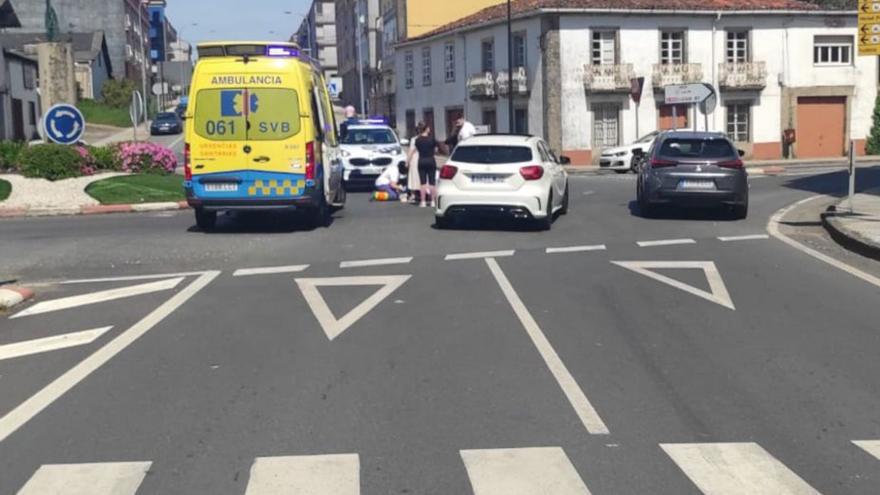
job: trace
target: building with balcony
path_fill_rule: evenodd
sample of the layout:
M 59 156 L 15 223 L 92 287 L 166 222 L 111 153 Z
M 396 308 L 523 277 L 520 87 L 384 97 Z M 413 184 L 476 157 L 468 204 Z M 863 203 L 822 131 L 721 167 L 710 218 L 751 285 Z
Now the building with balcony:
M 857 15 L 856 11 L 826 11 L 800 0 L 752 0 L 740 2 L 717 0 L 622 0 L 611 7 L 603 0 L 529 0 L 513 4 L 514 104 L 513 131 L 537 134 L 576 163 L 589 164 L 604 149 L 631 142 L 655 129 L 686 128 L 724 132 L 752 158 L 843 156 L 851 139 L 862 153 L 877 92 L 878 58 L 856 56 Z M 437 114 L 447 118 L 435 122 L 437 136 L 444 139 L 449 117 L 463 112 L 470 121 L 504 133 L 510 129 L 508 112 L 506 6 L 498 4 L 419 36 L 411 36 L 394 47 L 397 87 L 396 112 L 399 129 L 411 129 L 417 121 L 433 122 Z M 706 117 L 693 105 L 665 105 L 664 88 L 672 84 L 710 83 L 718 92 L 718 106 Z M 645 79 L 639 105 L 630 93 L 635 79 Z M 782 142 L 794 131 L 795 143 Z
M 336 4 L 331 1 L 314 0 L 308 12 L 304 17 L 297 32 L 291 37 L 291 41 L 296 42 L 310 57 L 319 62 L 325 77 L 329 81 L 338 76 L 337 43 L 336 12 Z

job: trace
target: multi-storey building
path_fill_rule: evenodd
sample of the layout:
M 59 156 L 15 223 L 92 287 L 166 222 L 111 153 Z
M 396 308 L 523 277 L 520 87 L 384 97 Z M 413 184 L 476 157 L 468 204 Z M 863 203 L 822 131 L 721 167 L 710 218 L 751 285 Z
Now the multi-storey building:
M 336 21 L 338 64 L 338 73 L 344 83 L 341 98 L 342 104 L 355 106 L 361 112 L 374 113 L 370 105 L 370 88 L 374 87 L 377 76 L 378 49 L 379 0 L 338 0 L 336 4 Z M 364 97 L 364 105 L 361 104 L 361 93 Z
M 338 72 L 337 53 L 336 6 L 334 2 L 328 1 L 315 0 L 311 5 L 297 32 L 291 37 L 291 41 L 296 42 L 304 52 L 308 53 L 310 57 L 318 61 L 323 70 L 325 78 L 329 81 L 337 76 Z
M 603 149 L 629 142 L 650 131 L 675 127 L 726 132 L 753 158 L 841 156 L 852 139 L 858 152 L 863 152 L 877 90 L 878 58 L 857 56 L 857 13 L 853 11 L 826 11 L 796 0 L 753 0 L 734 3 L 721 0 L 622 0 L 610 8 L 608 2 L 596 0 L 537 0 L 514 3 L 513 28 L 514 74 L 512 87 L 508 86 L 506 8 L 501 4 L 397 45 L 395 54 L 398 128 L 411 130 L 418 119 L 435 123 L 438 137 L 444 137 L 452 118 L 462 111 L 471 121 L 501 132 L 509 131 L 508 98 L 514 98 L 514 131 L 542 135 L 555 149 L 583 165 L 595 160 Z M 665 105 L 663 88 L 668 85 L 704 82 L 718 89 L 718 106 L 705 117 L 694 107 Z M 638 106 L 630 95 L 633 79 L 645 78 L 645 89 Z

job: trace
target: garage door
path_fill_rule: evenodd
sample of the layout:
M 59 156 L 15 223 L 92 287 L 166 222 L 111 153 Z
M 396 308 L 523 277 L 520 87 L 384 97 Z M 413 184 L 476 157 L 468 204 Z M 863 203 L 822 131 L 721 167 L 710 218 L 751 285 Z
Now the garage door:
M 846 147 L 845 138 L 846 97 L 802 97 L 798 99 L 797 118 L 797 158 L 806 158 L 838 157 L 844 155 Z

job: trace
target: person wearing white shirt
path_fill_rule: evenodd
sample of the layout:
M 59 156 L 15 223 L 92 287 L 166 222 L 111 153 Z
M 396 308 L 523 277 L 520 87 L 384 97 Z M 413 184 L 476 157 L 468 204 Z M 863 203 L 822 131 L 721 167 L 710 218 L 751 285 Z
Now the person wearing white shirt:
M 460 143 L 474 136 L 477 132 L 475 127 L 472 123 L 468 121 L 462 116 L 457 121 L 457 125 L 460 129 L 458 134 L 458 138 L 457 142 Z
M 390 200 L 398 200 L 399 194 L 403 191 L 403 187 L 399 184 L 401 176 L 401 172 L 399 166 L 396 164 L 391 164 L 386 167 L 380 176 L 376 179 L 375 184 L 376 191 L 388 193 Z

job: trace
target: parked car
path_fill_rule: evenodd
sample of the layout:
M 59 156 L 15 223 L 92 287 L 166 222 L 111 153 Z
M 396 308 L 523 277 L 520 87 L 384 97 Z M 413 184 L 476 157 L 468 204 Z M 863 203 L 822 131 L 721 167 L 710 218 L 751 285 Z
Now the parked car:
M 741 159 L 743 152 L 738 150 L 730 139 L 720 133 L 672 131 L 662 133 L 655 141 L 645 166 L 641 167 L 637 182 L 637 199 L 642 216 L 651 217 L 657 205 L 670 204 L 685 206 L 726 206 L 732 209 L 735 217 L 739 219 L 746 218 L 749 204 L 749 190 L 747 174 Z
M 343 166 L 343 185 L 348 189 L 357 186 L 367 186 L 372 188 L 375 181 L 388 165 L 393 164 L 406 167 L 406 150 L 407 140 L 401 141 L 393 130 L 386 124 L 366 122 L 349 125 L 344 137 L 340 140 L 340 147 Z
M 656 131 L 648 134 L 642 137 L 633 143 L 623 146 L 611 148 L 603 151 L 600 157 L 600 169 L 604 169 L 613 170 L 618 173 L 625 173 L 629 171 L 638 172 L 639 165 L 642 159 L 649 151 L 654 141 L 660 132 Z
M 175 112 L 162 112 L 164 113 L 159 113 L 153 121 L 150 129 L 151 135 L 168 134 L 179 134 L 183 132 L 183 125 L 182 121 Z
M 566 157 L 557 158 L 542 139 L 533 136 L 513 135 L 477 135 L 458 145 L 447 163 L 441 168 L 435 217 L 437 228 L 446 228 L 457 218 L 470 215 L 487 215 L 536 221 L 543 230 L 551 229 L 555 214 L 567 214 L 569 200 L 568 177 L 563 166 L 571 161 Z

